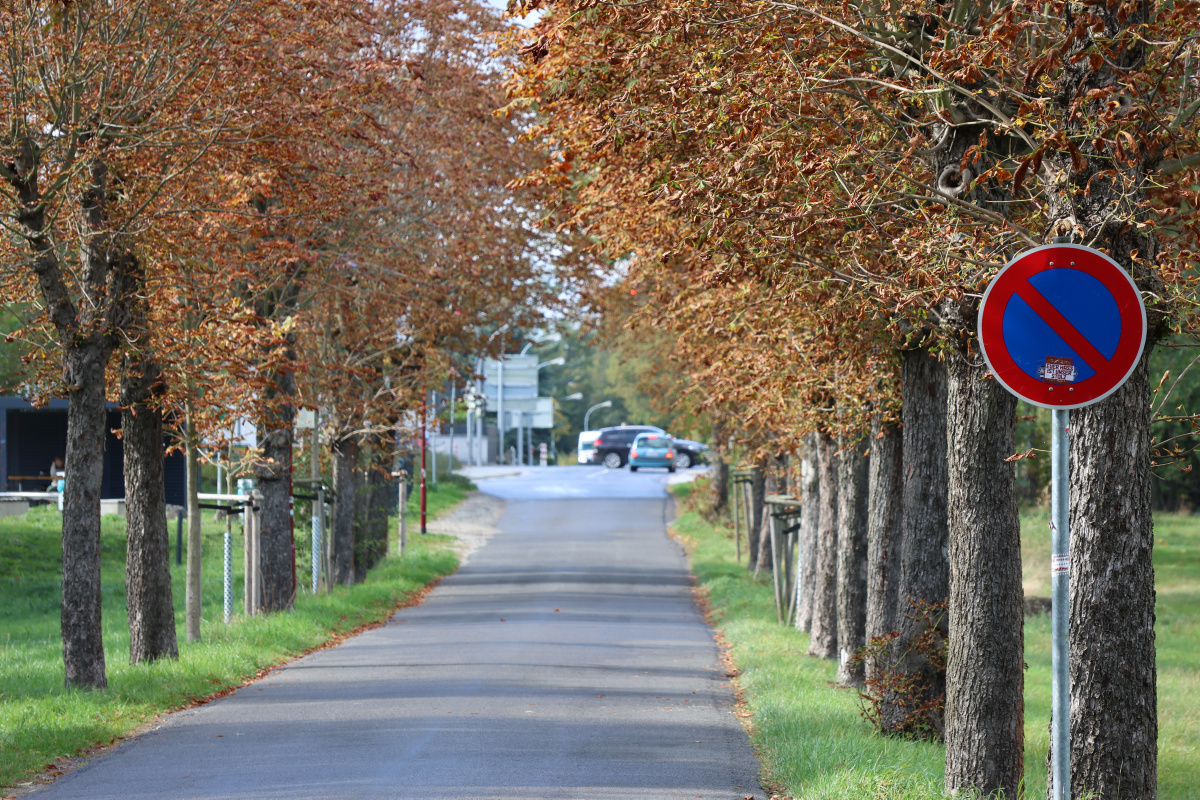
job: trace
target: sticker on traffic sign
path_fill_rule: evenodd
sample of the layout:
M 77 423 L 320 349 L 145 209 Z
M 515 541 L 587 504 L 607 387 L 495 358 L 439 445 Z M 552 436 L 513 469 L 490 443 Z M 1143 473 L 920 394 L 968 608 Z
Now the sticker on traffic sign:
M 1035 405 L 1048 408 L 1070 409 L 1089 405 L 1107 397 L 1125 382 L 1139 361 L 1146 338 L 1146 314 L 1140 293 L 1128 273 L 1103 253 L 1081 245 L 1057 244 L 1036 247 L 1017 256 L 998 273 L 986 290 L 979 311 L 978 327 L 981 349 L 992 373 L 1008 391 Z

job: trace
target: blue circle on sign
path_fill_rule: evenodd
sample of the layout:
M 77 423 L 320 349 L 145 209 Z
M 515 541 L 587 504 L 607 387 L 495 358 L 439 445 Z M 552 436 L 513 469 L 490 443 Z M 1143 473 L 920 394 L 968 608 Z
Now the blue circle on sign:
M 1068 267 L 1043 271 L 1030 277 L 1027 281 L 1089 341 L 1108 359 L 1112 359 L 1120 342 L 1121 326 L 1120 310 L 1112 294 L 1102 282 L 1085 272 Z M 1003 337 L 1013 360 L 1021 370 L 1034 379 L 1039 379 L 1038 370 L 1046 361 L 1047 356 L 1070 358 L 1078 371 L 1077 382 L 1092 378 L 1096 373 L 1019 295 L 1013 295 L 1006 306 L 1003 317 Z

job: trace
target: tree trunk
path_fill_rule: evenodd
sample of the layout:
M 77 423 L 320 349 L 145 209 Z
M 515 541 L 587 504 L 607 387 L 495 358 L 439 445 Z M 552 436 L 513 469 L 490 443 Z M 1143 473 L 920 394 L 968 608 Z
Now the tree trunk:
M 763 476 L 752 487 L 752 508 L 756 509 L 755 519 L 757 524 L 757 556 L 754 561 L 754 574 L 772 571 L 774 554 L 770 537 L 771 513 L 772 509 L 765 504 L 765 497 L 770 494 L 779 494 L 781 485 L 778 459 L 770 458 L 757 470 L 757 474 Z
M 1160 227 L 1146 197 L 1163 152 L 1145 147 L 1131 158 L 1113 159 L 1107 150 L 1090 146 L 1096 118 L 1105 113 L 1114 87 L 1128 81 L 1129 70 L 1167 54 L 1137 33 L 1152 15 L 1163 13 L 1158 3 L 1063 7 L 1063 30 L 1089 25 L 1099 35 L 1079 37 L 1061 52 L 1062 73 L 1053 95 L 1069 138 L 1079 149 L 1046 152 L 1050 174 L 1070 177 L 1047 194 L 1051 232 L 1078 234 L 1078 240 L 1104 250 L 1133 277 L 1145 297 L 1148 325 L 1145 354 L 1126 383 L 1101 403 L 1070 412 L 1070 576 L 1071 796 L 1089 793 L 1100 800 L 1148 800 L 1157 794 L 1157 720 L 1151 459 L 1149 353 L 1165 329 L 1169 295 L 1157 265 Z M 1088 60 L 1097 39 L 1129 42 L 1119 59 Z M 1073 164 L 1081 152 L 1084 164 Z
M 186 638 L 189 643 L 199 642 L 201 638 L 202 598 L 202 560 L 201 556 L 202 540 L 201 526 L 202 520 L 198 497 L 200 480 L 200 470 L 197 435 L 190 403 L 188 403 L 185 438 L 186 454 L 186 479 L 188 523 L 187 532 L 187 554 L 185 584 L 185 614 Z
M 106 425 L 105 368 L 112 350 L 103 345 L 89 344 L 64 346 L 65 378 L 69 402 L 62 519 L 62 590 L 61 623 L 66 685 L 79 687 L 107 688 L 101 618 L 100 506 Z
M 897 639 L 893 648 L 890 670 L 918 681 L 924 688 L 916 701 L 933 701 L 945 692 L 944 674 L 922 654 L 911 649 L 927 630 L 927 621 L 911 613 L 914 604 L 944 602 L 948 597 L 947 443 L 946 436 L 947 387 L 945 367 L 924 347 L 904 352 L 901 368 L 903 433 L 902 451 L 903 471 L 901 568 L 897 594 Z M 895 730 L 903 723 L 904 713 L 886 697 L 882 721 L 884 730 Z M 924 721 L 932 731 L 941 732 L 942 717 L 934 712 Z
M 765 461 L 758 461 L 752 469 L 747 514 L 748 521 L 747 530 L 747 549 L 748 553 L 747 570 L 753 572 L 757 570 L 759 558 L 759 552 L 762 542 L 763 525 L 762 518 L 765 494 L 766 466 Z
M 126 569 L 126 598 L 130 643 L 130 663 L 150 662 L 162 657 L 177 658 L 178 652 L 170 566 L 169 532 L 166 519 L 164 473 L 164 442 L 162 412 L 154 397 L 162 392 L 162 374 L 156 362 L 133 351 L 126 355 L 121 390 L 127 542 Z
M 335 496 L 331 536 L 332 548 L 331 571 L 335 584 L 352 585 L 355 575 L 355 548 L 356 483 L 355 474 L 357 470 L 359 445 L 356 438 L 351 435 L 335 439 L 332 445 L 333 465 L 332 483 Z
M 19 137 L 10 149 L 5 177 L 17 202 L 18 233 L 30 249 L 29 267 L 38 283 L 43 308 L 55 331 L 62 355 L 63 381 L 69 403 L 63 498 L 61 631 L 66 685 L 90 688 L 106 688 L 101 611 L 100 507 L 106 422 L 105 370 L 128 312 L 124 303 L 134 289 L 129 280 L 127 255 L 112 259 L 113 254 L 122 252 L 107 225 L 107 167 L 103 160 L 93 156 L 88 162 L 89 181 L 80 199 L 78 232 L 82 233 L 78 269 L 71 271 L 88 302 L 76 304 L 46 214 L 47 206 L 39 185 L 41 154 L 32 137 Z
M 1016 797 L 1023 774 L 1023 654 L 1023 596 L 1019 524 L 1016 504 L 1014 467 L 1003 460 L 1014 452 L 1016 399 L 994 380 L 976 353 L 958 352 L 949 355 L 948 410 L 949 467 L 950 573 L 949 639 L 947 657 L 945 727 L 946 756 L 945 791 Z
M 1070 412 L 1070 593 L 1071 797 L 1090 792 L 1101 800 L 1152 800 L 1157 794 L 1157 724 L 1153 547 L 1153 521 L 1151 512 L 1149 348 L 1124 386 L 1099 404 Z
M 849 441 L 839 436 L 838 444 L 841 452 L 837 459 L 838 485 L 837 600 L 838 683 L 857 687 L 863 683 L 863 666 L 853 663 L 854 656 L 865 643 L 867 576 L 867 531 L 869 458 L 865 455 L 866 443 Z
M 897 622 L 897 588 L 900 572 L 902 501 L 902 429 L 894 424 L 884 425 L 877 415 L 871 424 L 868 502 L 868 576 L 865 638 L 867 642 L 886 635 L 895 629 Z M 864 679 L 869 680 L 875 678 L 880 665 L 872 658 L 866 661 Z
M 368 477 L 370 470 L 369 464 L 363 469 L 355 470 L 354 478 L 354 583 L 360 583 L 364 581 L 370 566 L 371 548 L 369 520 L 371 500 Z
M 799 538 L 799 552 L 797 568 L 797 601 L 796 624 L 797 630 L 810 631 L 812 616 L 813 584 L 815 577 L 815 556 L 820 508 L 819 475 L 817 459 L 818 437 L 817 433 L 807 433 L 804 438 L 800 467 L 801 512 Z
M 821 432 L 818 436 L 817 460 L 819 487 L 819 509 L 817 539 L 815 545 L 811 631 L 809 654 L 821 658 L 836 658 L 838 654 L 837 645 L 837 555 L 838 533 L 837 523 L 838 491 L 836 472 L 836 442 L 827 434 Z
M 295 591 L 293 573 L 294 543 L 291 512 L 292 422 L 295 407 L 284 403 L 275 412 L 268 415 L 261 429 L 262 460 L 254 467 L 259 489 L 262 496 L 259 528 L 260 562 L 262 609 L 268 611 L 286 610 L 293 606 Z M 292 394 L 289 390 L 280 394 Z
M 368 484 L 370 495 L 368 518 L 368 526 L 371 544 L 369 569 L 379 564 L 387 556 L 388 538 L 388 514 L 390 506 L 391 492 L 386 473 L 383 466 L 381 456 L 377 456 L 375 468 L 369 473 Z
M 712 436 L 713 444 L 710 454 L 711 475 L 708 502 L 708 515 L 716 517 L 723 513 L 728 503 L 728 468 L 725 457 L 725 443 L 724 424 L 718 421 L 712 425 Z

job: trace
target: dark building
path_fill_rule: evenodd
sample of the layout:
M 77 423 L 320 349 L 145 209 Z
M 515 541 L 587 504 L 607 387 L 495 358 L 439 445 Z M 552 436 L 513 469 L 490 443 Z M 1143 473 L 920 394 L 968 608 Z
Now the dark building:
M 39 409 L 23 399 L 15 397 L 0 397 L 0 485 L 8 491 L 40 491 L 48 487 L 50 468 L 55 458 L 64 456 L 67 448 L 67 400 L 53 400 Z M 121 413 L 115 406 L 110 405 L 107 416 L 102 495 L 106 499 L 124 498 L 123 444 L 113 432 L 121 427 Z M 167 457 L 165 464 L 165 489 L 167 504 L 186 505 L 186 479 L 185 458 L 181 453 Z

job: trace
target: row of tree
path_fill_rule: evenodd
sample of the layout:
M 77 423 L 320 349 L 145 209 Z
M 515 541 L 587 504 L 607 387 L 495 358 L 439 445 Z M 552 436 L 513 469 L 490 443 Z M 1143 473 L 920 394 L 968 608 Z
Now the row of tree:
M 1148 352 L 1123 388 L 1098 405 L 1071 412 L 1071 570 L 1072 794 L 1147 799 L 1157 792 L 1151 489 L 1154 440 L 1148 353 L 1169 331 L 1189 336 L 1194 326 L 1200 215 L 1200 52 L 1194 27 L 1200 5 L 1186 0 L 1085 1 L 903 0 L 897 3 L 754 0 L 669 0 L 655 4 L 529 0 L 509 10 L 542 10 L 541 21 L 511 43 L 522 60 L 509 82 L 510 108 L 537 114 L 530 136 L 551 158 L 546 168 L 524 179 L 557 197 L 557 212 L 591 231 L 600 247 L 629 266 L 615 302 L 635 306 L 629 323 L 669 330 L 674 371 L 689 378 L 679 402 L 706 411 L 717 439 L 749 444 L 765 481 L 770 463 L 794 454 L 805 499 L 805 576 L 800 621 L 810 624 L 813 654 L 840 658 L 843 678 L 854 680 L 848 656 L 873 636 L 894 636 L 890 669 L 928 677 L 921 685 L 940 693 L 925 633 L 945 626 L 945 710 L 927 721 L 946 741 L 946 789 L 1017 795 L 1023 765 L 1023 604 L 1014 470 L 1016 402 L 987 372 L 974 330 L 978 304 L 991 276 L 1017 252 L 1059 236 L 1103 250 L 1131 273 L 1147 301 Z
M 259 445 L 243 468 L 255 476 L 261 496 L 262 608 L 288 609 L 294 601 L 290 508 L 294 418 L 297 407 L 322 408 L 339 482 L 355 465 L 359 446 L 389 470 L 397 431 L 417 424 L 424 394 L 456 371 L 454 355 L 498 348 L 506 331 L 533 324 L 591 276 L 567 244 L 540 233 L 538 200 L 528 191 L 505 188 L 514 178 L 539 169 L 543 156 L 519 140 L 517 121 L 494 114 L 504 99 L 492 38 L 505 27 L 496 12 L 476 0 L 325 0 L 129 0 L 125 2 L 24 0 L 0 5 L 0 260 L 5 304 L 23 317 L 22 395 L 69 398 L 63 524 L 62 634 L 67 685 L 106 686 L 100 615 L 100 491 L 107 401 L 121 406 L 128 522 L 127 590 L 132 661 L 177 655 L 163 492 L 163 442 L 220 448 L 235 419 L 255 420 Z M 188 582 L 188 636 L 199 637 L 198 473 L 190 472 L 193 524 Z M 335 562 L 337 580 L 354 580 L 353 546 Z M 546 267 L 550 248 L 559 259 L 556 271 Z

